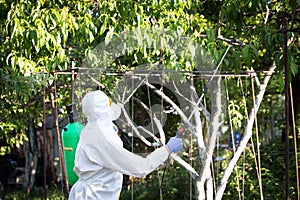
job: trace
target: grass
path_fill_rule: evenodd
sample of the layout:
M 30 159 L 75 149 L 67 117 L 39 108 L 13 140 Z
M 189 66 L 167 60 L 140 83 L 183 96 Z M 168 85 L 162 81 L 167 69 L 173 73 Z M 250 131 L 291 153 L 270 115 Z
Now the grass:
M 35 188 L 28 196 L 25 191 L 16 189 L 17 188 L 9 188 L 4 190 L 4 197 L 6 197 L 2 199 L 9 200 L 26 200 L 28 199 L 33 200 L 37 200 L 46 199 L 43 197 L 47 196 L 46 197 L 47 200 L 66 200 L 68 199 L 66 194 L 64 194 L 62 189 L 54 188 L 50 188 L 52 189 L 47 188 L 46 192 L 46 196 L 43 188 L 39 187 L 40 188 Z

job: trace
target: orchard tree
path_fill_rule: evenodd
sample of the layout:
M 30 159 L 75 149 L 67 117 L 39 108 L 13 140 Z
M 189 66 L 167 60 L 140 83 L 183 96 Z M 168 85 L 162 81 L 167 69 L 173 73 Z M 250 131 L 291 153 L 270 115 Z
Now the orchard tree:
M 67 2 L 41 1 L 1 1 L 1 22 L 1 62 L 1 104 L 3 108 L 1 111 L 1 130 L 0 137 L 8 144 L 1 146 L 1 154 L 9 153 L 10 147 L 19 146 L 27 139 L 26 147 L 27 151 L 26 162 L 29 166 L 33 162 L 33 167 L 26 166 L 26 178 L 25 187 L 28 192 L 34 183 L 34 176 L 29 176 L 36 170 L 37 162 L 37 154 L 36 133 L 33 129 L 28 127 L 44 126 L 44 115 L 51 114 L 52 110 L 47 108 L 44 114 L 43 96 L 44 94 L 46 103 L 50 104 L 50 97 L 49 92 L 54 83 L 59 82 L 57 85 L 62 86 L 66 84 L 70 84 L 71 77 L 60 77 L 57 81 L 54 72 L 58 70 L 68 70 L 77 65 L 80 61 L 85 49 L 90 45 L 93 40 L 91 37 L 97 28 L 91 24 L 91 15 L 87 15 L 88 7 L 87 2 Z M 70 88 L 60 92 L 56 97 L 58 103 L 61 102 L 62 107 L 72 100 L 65 98 L 71 96 Z
M 257 75 L 259 83 L 255 91 L 257 96 L 249 115 L 242 142 L 229 162 L 216 193 L 208 189 L 212 188 L 210 165 L 220 124 L 212 122 L 218 119 L 220 108 L 212 106 L 209 132 L 205 136 L 200 129 L 204 128 L 199 125 L 197 137 L 199 146 L 199 154 L 205 156 L 201 158 L 201 169 L 195 169 L 199 176 L 195 181 L 197 185 L 197 199 L 222 198 L 228 178 L 252 134 L 253 123 L 266 90 L 271 92 L 283 93 L 283 50 L 284 42 L 282 33 L 288 29 L 289 61 L 289 80 L 293 85 L 299 82 L 298 68 L 299 64 L 299 35 L 292 31 L 299 26 L 299 3 L 295 1 L 282 2 L 278 1 L 208 1 L 202 2 L 189 0 L 175 1 L 68 1 L 52 1 L 40 0 L 33 2 L 27 0 L 11 1 L 7 0 L 1 2 L 0 69 L 1 96 L 0 101 L 2 106 L 1 115 L 0 138 L 6 140 L 7 146 L 1 146 L 1 154 L 7 153 L 9 147 L 22 144 L 25 139 L 33 142 L 34 132 L 25 137 L 25 131 L 29 126 L 29 122 L 33 122 L 35 126 L 43 123 L 43 94 L 50 103 L 49 91 L 56 85 L 71 85 L 71 76 L 55 76 L 56 71 L 70 71 L 82 66 L 88 53 L 101 43 L 109 44 L 114 36 L 140 29 L 147 30 L 155 29 L 168 30 L 179 35 L 186 36 L 206 50 L 216 62 L 219 62 L 230 44 L 232 46 L 222 63 L 222 70 L 237 73 L 244 71 L 258 72 L 268 71 L 261 76 Z M 161 50 L 160 46 L 149 48 L 146 44 L 133 51 L 123 48 L 129 54 L 110 64 L 109 68 L 120 70 L 125 73 L 139 65 L 161 61 L 172 70 L 190 72 L 195 68 L 195 64 L 186 65 L 187 58 L 183 57 L 178 60 L 171 56 L 168 51 Z M 55 98 L 60 108 L 72 102 L 72 92 L 70 88 L 60 89 Z M 103 81 L 108 89 L 113 91 L 115 85 L 107 76 Z M 220 94 L 216 92 L 215 101 L 219 99 Z M 295 99 L 300 97 L 295 89 Z M 31 159 L 36 160 L 36 152 Z M 300 104 L 296 104 L 297 112 Z

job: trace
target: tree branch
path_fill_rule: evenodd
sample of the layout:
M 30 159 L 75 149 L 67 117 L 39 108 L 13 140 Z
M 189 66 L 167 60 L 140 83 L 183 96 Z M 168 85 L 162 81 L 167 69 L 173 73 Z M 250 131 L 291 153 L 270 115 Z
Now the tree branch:
M 220 184 L 218 187 L 215 200 L 221 200 L 225 190 L 226 186 L 226 184 L 231 174 L 233 169 L 237 162 L 240 156 L 246 147 L 248 142 L 252 135 L 252 130 L 254 122 L 255 117 L 259 108 L 260 104 L 261 103 L 268 83 L 271 77 L 272 73 L 274 73 L 276 66 L 274 62 L 273 64 L 270 68 L 269 72 L 266 75 L 264 79 L 263 84 L 261 84 L 260 90 L 256 97 L 255 102 L 255 104 L 252 109 L 244 132 L 244 136 L 240 143 L 240 144 L 235 153 L 233 157 L 229 162 L 227 168 L 225 169 L 223 177 L 221 179 Z

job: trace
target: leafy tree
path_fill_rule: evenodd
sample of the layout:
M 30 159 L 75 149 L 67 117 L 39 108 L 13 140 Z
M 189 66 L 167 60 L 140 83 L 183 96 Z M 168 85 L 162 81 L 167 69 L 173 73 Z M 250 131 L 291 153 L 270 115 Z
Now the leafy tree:
M 3 108 L 0 112 L 0 138 L 5 140 L 7 145 L 1 145 L 1 154 L 8 152 L 10 147 L 21 145 L 26 138 L 31 138 L 32 135 L 25 136 L 25 130 L 29 127 L 28 122 L 33 120 L 37 126 L 43 123 L 43 87 L 46 88 L 46 101 L 50 102 L 49 92 L 51 88 L 57 88 L 56 97 L 57 107 L 62 108 L 73 101 L 71 88 L 59 89 L 54 86 L 71 85 L 71 76 L 57 75 L 57 71 L 69 71 L 81 66 L 88 52 L 104 41 L 107 45 L 113 37 L 127 31 L 132 31 L 138 28 L 147 29 L 155 28 L 166 29 L 176 33 L 188 36 L 198 43 L 210 53 L 215 61 L 219 61 L 230 42 L 232 46 L 222 65 L 222 70 L 237 73 L 249 70 L 256 74 L 259 81 L 263 80 L 265 74 L 256 72 L 268 71 L 272 67 L 277 66 L 267 88 L 269 94 L 283 93 L 283 41 L 283 33 L 286 22 L 288 28 L 293 29 L 299 27 L 299 10 L 299 2 L 295 1 L 282 2 L 278 1 L 240 1 L 236 0 L 220 1 L 208 1 L 202 2 L 189 0 L 173 1 L 93 1 L 84 0 L 80 1 L 70 1 L 64 0 L 54 1 L 40 0 L 33 2 L 26 0 L 15 1 L 5 0 L 0 2 L 1 13 L 0 18 L 0 63 L 1 67 L 0 80 L 0 104 Z M 166 51 L 158 52 L 156 48 L 144 48 L 136 49 L 113 63 L 109 67 L 126 71 L 144 63 L 155 62 L 162 59 L 165 65 L 171 69 L 192 71 L 194 64 L 186 65 L 188 58 L 184 56 L 175 59 Z M 299 80 L 298 68 L 299 64 L 299 35 L 294 32 L 288 32 L 289 40 L 289 79 L 294 88 Z M 113 90 L 114 84 L 110 77 L 105 77 L 103 81 L 109 90 Z M 238 102 L 243 102 L 242 98 L 233 95 L 232 106 L 236 108 Z M 296 100 L 296 114 L 300 110 Z M 295 89 L 295 100 L 300 96 Z M 261 87 L 254 90 L 257 94 Z M 240 118 L 236 118 L 237 125 Z M 235 116 L 240 116 L 237 111 Z

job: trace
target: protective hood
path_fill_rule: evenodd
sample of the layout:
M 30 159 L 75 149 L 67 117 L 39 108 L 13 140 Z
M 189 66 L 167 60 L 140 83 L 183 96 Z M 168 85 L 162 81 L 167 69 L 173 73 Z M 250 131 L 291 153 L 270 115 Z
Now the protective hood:
M 121 112 L 121 111 L 120 107 L 116 104 L 115 103 L 112 107 L 112 103 L 110 99 L 104 92 L 97 90 L 98 91 L 93 91 L 86 94 L 83 99 L 82 102 L 82 107 L 83 113 L 87 116 L 88 120 L 88 122 L 95 122 L 97 121 L 102 124 L 108 124 L 115 120 L 120 116 Z

